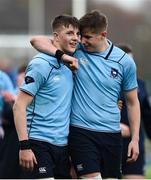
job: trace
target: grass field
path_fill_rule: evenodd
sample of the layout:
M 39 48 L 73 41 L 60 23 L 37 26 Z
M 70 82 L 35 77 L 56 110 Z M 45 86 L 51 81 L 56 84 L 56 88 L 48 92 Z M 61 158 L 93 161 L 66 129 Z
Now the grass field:
M 146 171 L 146 177 L 145 175 L 146 179 L 151 179 L 151 141 L 146 138 L 145 140 L 145 144 L 146 158 L 146 168 L 145 173 Z
M 146 168 L 146 173 L 145 178 L 147 179 L 151 179 L 151 165 L 147 165 Z

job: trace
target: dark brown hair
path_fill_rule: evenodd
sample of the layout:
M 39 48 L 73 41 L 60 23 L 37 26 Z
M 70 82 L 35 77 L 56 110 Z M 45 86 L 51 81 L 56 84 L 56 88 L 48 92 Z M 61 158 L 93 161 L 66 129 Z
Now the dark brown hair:
M 97 34 L 97 33 L 101 33 L 99 32 L 107 30 L 108 22 L 107 18 L 104 14 L 99 12 L 100 11 L 94 10 L 96 11 L 93 11 L 84 15 L 82 18 L 81 17 L 79 21 L 80 25 L 80 31 L 81 33 L 85 31 L 86 29 L 86 31 L 90 31 Z
M 58 15 L 60 16 L 56 16 L 52 23 L 52 27 L 53 31 L 55 31 L 59 30 L 60 27 L 64 26 L 65 27 L 69 27 L 69 25 L 71 25 L 75 28 L 79 28 L 79 22 L 77 18 L 69 15 Z

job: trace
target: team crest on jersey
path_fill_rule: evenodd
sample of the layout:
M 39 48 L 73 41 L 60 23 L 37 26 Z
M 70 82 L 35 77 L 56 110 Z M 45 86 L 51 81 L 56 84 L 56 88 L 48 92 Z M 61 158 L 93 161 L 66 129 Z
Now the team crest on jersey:
M 113 78 L 117 78 L 118 74 L 118 70 L 114 68 L 111 68 L 111 77 Z
M 27 84 L 35 82 L 34 78 L 30 76 L 26 76 L 25 79 L 25 83 Z
M 79 61 L 81 64 L 88 64 L 88 61 L 86 59 L 82 58 L 80 58 Z

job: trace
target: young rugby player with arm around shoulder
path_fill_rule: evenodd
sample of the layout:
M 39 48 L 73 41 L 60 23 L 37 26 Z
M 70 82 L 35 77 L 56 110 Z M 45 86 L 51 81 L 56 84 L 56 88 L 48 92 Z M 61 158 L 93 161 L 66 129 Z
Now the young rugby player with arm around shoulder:
M 107 27 L 108 23 L 105 15 L 97 11 L 93 11 L 84 15 L 79 21 L 80 25 L 81 41 L 74 54 L 74 57 L 78 59 L 79 67 L 74 76 L 74 88 L 72 102 L 71 120 L 69 138 L 69 145 L 71 158 L 79 178 L 119 178 L 121 175 L 121 146 L 120 111 L 117 104 L 121 92 L 124 91 L 127 104 L 132 137 L 129 146 L 128 151 L 129 161 L 134 161 L 138 158 L 139 150 L 138 144 L 139 138 L 140 114 L 140 109 L 137 94 L 137 88 L 136 67 L 134 61 L 123 51 L 114 45 L 111 41 L 107 39 Z M 52 43 L 44 38 L 37 39 L 36 37 L 32 39 L 32 43 L 38 50 L 46 52 L 46 53 L 55 54 L 55 49 L 51 50 Z M 63 62 L 69 62 L 67 56 L 62 56 Z M 114 166 L 110 163 L 114 161 Z

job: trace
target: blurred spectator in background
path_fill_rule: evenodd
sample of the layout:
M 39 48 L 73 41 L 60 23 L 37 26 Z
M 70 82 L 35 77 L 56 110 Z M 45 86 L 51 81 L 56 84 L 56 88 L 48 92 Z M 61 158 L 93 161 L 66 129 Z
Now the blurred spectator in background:
M 18 155 L 19 149 L 18 138 L 14 124 L 14 121 L 12 107 L 12 103 L 14 102 L 15 96 L 15 95 L 6 98 L 6 91 L 5 94 L 5 100 L 3 103 L 3 109 L 1 115 L 2 119 L 2 123 L 5 134 L 3 140 L 1 144 L 0 151 L 0 179 L 17 179 L 19 176 L 19 168 L 20 168 L 18 164 Z M 18 73 L 16 81 L 17 87 L 15 91 L 17 95 L 18 89 L 18 88 L 21 84 L 24 78 L 25 71 L 26 67 L 26 65 L 22 65 L 18 70 Z
M 144 138 L 144 124 L 146 128 L 146 124 L 148 126 L 146 130 L 147 133 L 151 140 L 151 108 L 149 104 L 149 99 L 147 91 L 145 86 L 145 82 L 143 80 L 139 79 L 137 79 L 138 83 L 138 97 L 140 102 L 141 112 L 141 119 L 140 132 L 139 147 L 140 153 L 137 160 L 135 162 L 129 163 L 127 161 L 128 155 L 127 157 L 128 151 L 128 145 L 131 139 L 130 136 L 131 136 L 130 131 L 128 118 L 127 113 L 127 108 L 125 103 L 125 99 L 123 97 L 123 108 L 121 112 L 121 126 L 123 139 L 123 143 L 122 162 L 122 170 L 123 178 L 128 179 L 144 179 L 144 173 L 145 157 Z M 132 49 L 130 45 L 122 44 L 120 44 L 117 46 L 133 57 L 133 54 Z
M 0 140 L 1 138 L 0 142 L 1 141 L 4 135 L 4 133 L 1 125 L 2 123 L 2 113 L 4 106 L 4 101 L 8 101 L 12 99 L 14 96 L 13 97 L 14 92 L 14 88 L 12 83 L 10 79 L 6 73 L 0 70 Z
M 24 64 L 21 66 L 20 67 L 18 70 L 18 73 L 16 81 L 16 86 L 17 84 L 16 91 L 16 95 L 18 92 L 18 90 L 21 85 L 23 81 L 25 76 L 25 72 L 27 65 L 28 64 Z
M 16 84 L 17 74 L 18 68 L 12 59 L 5 58 L 1 58 L 0 61 L 0 69 L 6 73 L 7 73 L 7 74 L 10 78 L 13 84 L 13 85 L 15 89 L 17 85 Z

